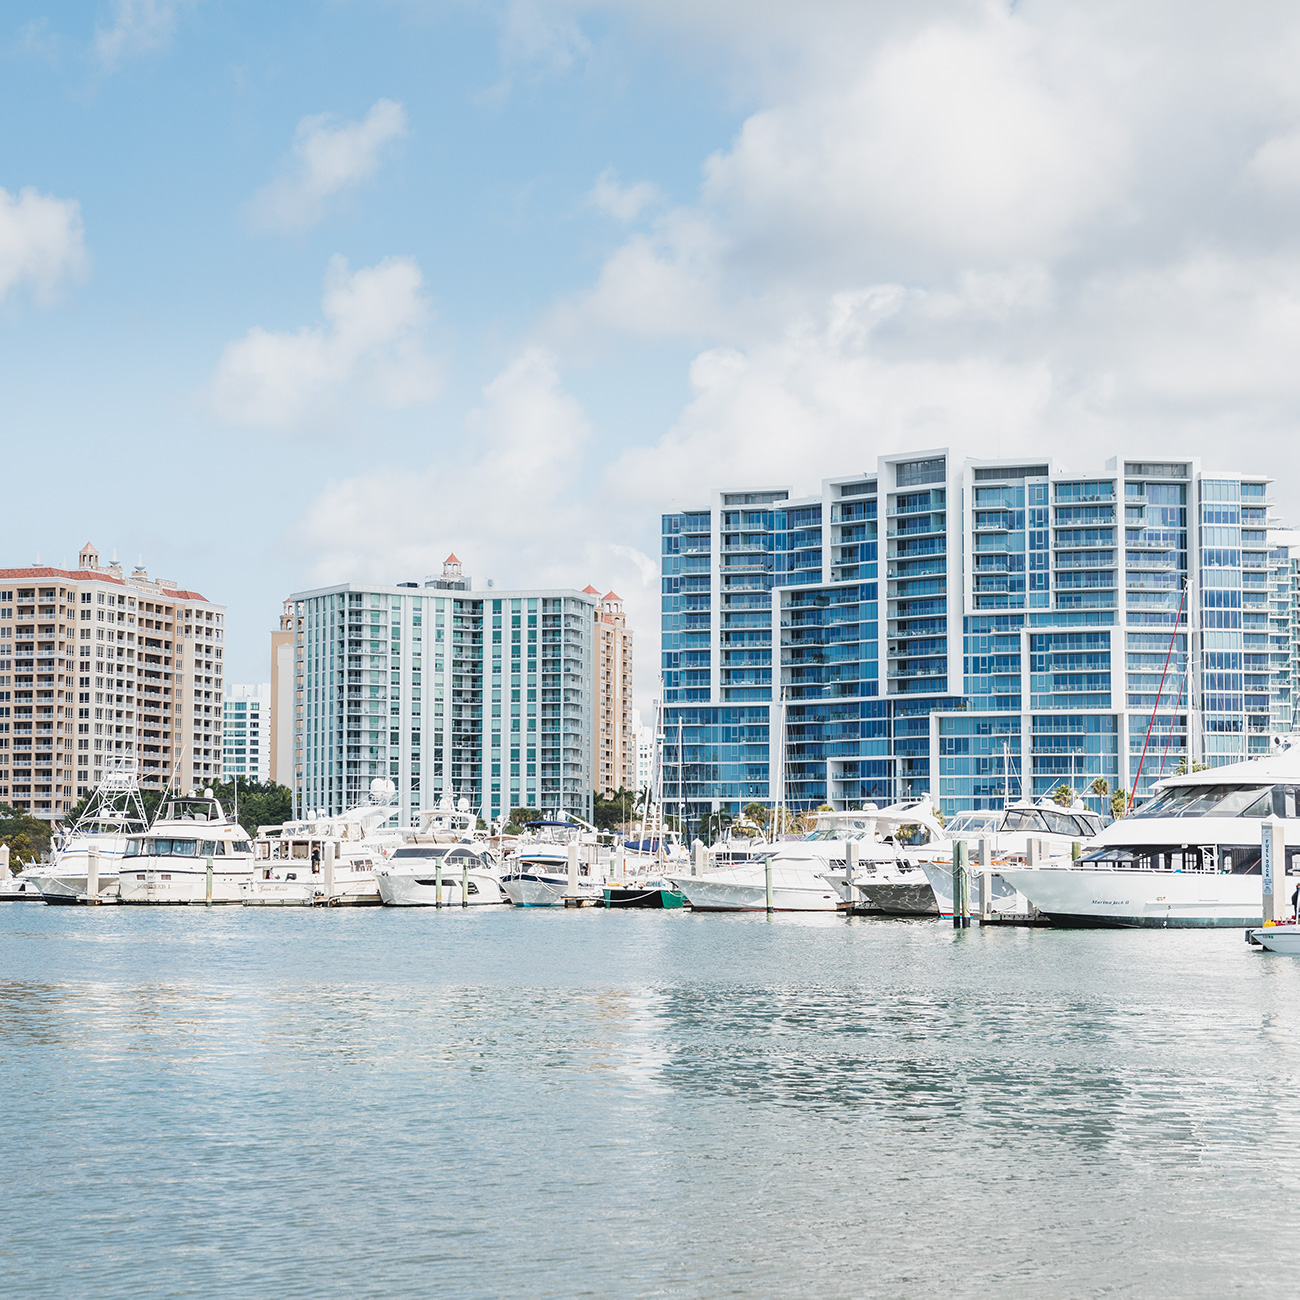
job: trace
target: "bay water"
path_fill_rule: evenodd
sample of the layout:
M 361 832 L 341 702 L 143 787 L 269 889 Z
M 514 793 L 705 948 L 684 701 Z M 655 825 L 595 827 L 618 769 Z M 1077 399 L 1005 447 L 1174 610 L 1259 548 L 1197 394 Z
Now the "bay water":
M 1251 951 L 1238 931 L 1101 932 L 974 928 L 857 918 L 549 910 L 316 910 L 63 908 L 0 906 L 0 1292 L 7 1296 L 593 1296 L 1230 1295 L 1286 1284 L 1300 1232 L 1300 961 Z

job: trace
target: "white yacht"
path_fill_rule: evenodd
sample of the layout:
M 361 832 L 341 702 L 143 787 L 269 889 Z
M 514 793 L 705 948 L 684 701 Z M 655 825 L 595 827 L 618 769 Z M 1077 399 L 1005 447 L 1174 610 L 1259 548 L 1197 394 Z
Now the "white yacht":
M 245 905 L 309 905 L 356 906 L 377 905 L 381 902 L 374 872 L 403 841 L 402 832 L 385 825 L 397 811 L 395 783 L 382 777 L 371 781 L 369 799 L 333 817 L 323 812 L 279 826 L 260 827 L 252 846 L 256 870 L 242 886 Z M 326 849 L 332 844 L 334 852 L 332 879 L 326 882 Z
M 936 901 L 919 860 L 926 855 L 943 854 L 949 844 L 928 797 L 878 808 L 872 804 L 864 805 L 860 814 L 870 822 L 870 829 L 856 837 L 858 860 L 851 881 L 846 866 L 827 873 L 824 878 L 833 885 L 843 901 L 887 915 L 936 915 Z
M 1024 865 L 1032 858 L 1068 866 L 1076 846 L 1087 846 L 1104 828 L 1103 818 L 1078 800 L 1066 808 L 1048 797 L 1034 801 L 1022 799 L 1001 810 L 968 810 L 954 816 L 945 827 L 948 843 L 937 851 L 921 855 L 920 863 L 929 883 L 939 916 L 952 917 L 952 844 L 963 839 L 968 845 L 971 872 L 977 872 L 980 840 L 986 841 L 993 870 L 989 910 L 1013 915 L 1029 912 L 1028 900 L 1000 876 L 1000 867 Z M 1037 846 L 1031 854 L 1030 840 Z
M 1266 950 L 1285 955 L 1300 955 L 1300 924 L 1282 924 L 1248 931 L 1248 941 Z
M 870 806 L 860 810 L 820 812 L 812 832 L 799 839 L 778 841 L 759 857 L 718 867 L 696 877 L 680 870 L 668 876 L 694 910 L 737 911 L 765 910 L 768 863 L 771 869 L 773 910 L 783 911 L 836 911 L 842 901 L 832 877 L 843 876 L 847 865 L 847 842 L 859 841 L 860 863 L 893 860 L 899 855 L 896 845 L 883 843 L 876 830 L 881 811 Z
M 1260 927 L 1263 920 L 1263 895 L 1260 865 L 1263 818 L 1281 818 L 1290 868 L 1300 845 L 1300 748 L 1286 747 L 1264 757 L 1169 778 L 1158 783 L 1158 794 L 1134 813 L 1111 824 L 1086 848 L 1079 862 L 999 868 L 999 874 L 1050 920 L 1063 925 L 1138 927 Z
M 126 851 L 129 834 L 144 831 L 148 825 L 134 771 L 124 767 L 108 769 L 84 811 L 73 826 L 59 833 L 53 845 L 49 861 L 29 869 L 28 878 L 47 904 L 66 904 L 82 902 L 87 896 L 91 849 L 97 854 L 97 898 L 111 898 L 117 895 L 120 863 Z
M 230 821 L 210 788 L 195 796 L 166 795 L 159 815 L 147 831 L 130 835 L 120 864 L 119 879 L 120 902 L 127 904 L 166 904 L 241 903 L 243 884 L 250 878 L 255 864 L 248 835 L 238 824 Z
M 557 819 L 530 823 L 527 827 L 528 837 L 520 840 L 500 882 L 511 903 L 524 907 L 561 906 L 570 893 L 568 873 L 569 845 L 576 844 L 579 850 L 579 877 L 576 895 L 593 899 L 603 899 L 604 873 L 601 869 L 598 836 L 594 827 L 571 814 L 561 813 Z
M 471 841 L 456 843 L 409 843 L 395 850 L 393 854 L 376 872 L 379 893 L 384 906 L 436 906 L 453 907 L 507 904 L 510 900 L 503 889 L 501 879 L 486 849 Z

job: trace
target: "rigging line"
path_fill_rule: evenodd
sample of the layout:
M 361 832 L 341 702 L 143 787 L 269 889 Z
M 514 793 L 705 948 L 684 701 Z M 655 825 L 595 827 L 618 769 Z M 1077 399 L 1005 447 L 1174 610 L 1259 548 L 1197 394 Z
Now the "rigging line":
M 1180 681 L 1179 692 L 1170 726 L 1167 732 L 1164 749 L 1162 753 L 1160 769 L 1158 780 L 1162 778 L 1165 770 L 1166 762 L 1182 697 L 1187 683 L 1188 672 L 1186 666 Z M 1190 772 L 1190 761 L 1187 768 Z
M 1136 795 L 1150 739 L 1151 732 L 1163 692 L 1164 685 L 1173 651 L 1187 593 L 1187 586 L 1185 581 L 1178 611 L 1173 628 L 1155 703 L 1149 720 L 1140 761 L 1130 794 L 1127 811 L 1131 812 Z

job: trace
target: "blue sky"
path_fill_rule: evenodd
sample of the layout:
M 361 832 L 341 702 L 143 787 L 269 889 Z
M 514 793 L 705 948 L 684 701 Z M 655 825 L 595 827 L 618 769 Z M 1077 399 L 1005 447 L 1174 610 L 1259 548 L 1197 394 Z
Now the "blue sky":
M 0 19 L 0 415 L 7 478 L 58 474 L 55 492 L 6 492 L 5 563 L 71 560 L 86 539 L 230 606 L 232 680 L 265 678 L 268 633 L 289 590 L 341 579 L 419 579 L 454 548 L 474 575 L 501 583 L 617 587 L 639 630 L 641 703 L 654 692 L 657 516 L 729 481 L 815 483 L 900 448 L 951 445 L 980 455 L 1051 451 L 1083 469 L 1124 448 L 1274 471 L 1280 511 L 1295 518 L 1300 371 L 1300 97 L 1294 81 L 1300 18 L 1283 3 L 1230 14 L 1216 6 L 1098 4 L 735 0 L 406 0 L 265 5 L 228 0 L 119 0 L 49 6 L 11 0 Z

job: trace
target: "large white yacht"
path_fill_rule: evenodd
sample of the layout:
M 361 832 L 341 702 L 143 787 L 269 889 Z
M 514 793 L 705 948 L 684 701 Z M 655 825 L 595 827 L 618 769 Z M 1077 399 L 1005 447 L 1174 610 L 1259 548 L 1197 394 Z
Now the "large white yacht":
M 146 832 L 129 835 L 119 872 L 120 903 L 132 904 L 240 903 L 243 897 L 241 887 L 252 874 L 254 863 L 249 836 L 237 823 L 230 821 L 210 788 L 195 796 L 166 795 L 158 817 Z
M 892 820 L 896 805 L 882 811 L 870 805 L 858 810 L 819 812 L 813 831 L 799 839 L 778 841 L 765 854 L 747 861 L 729 863 L 696 876 L 678 870 L 668 876 L 695 910 L 750 911 L 766 909 L 766 879 L 770 862 L 774 911 L 837 911 L 842 899 L 835 882 L 845 875 L 848 841 L 858 841 L 859 864 L 896 864 L 903 851 L 889 836 L 896 823 Z
M 117 895 L 120 863 L 126 851 L 129 834 L 145 831 L 148 824 L 134 771 L 124 766 L 108 769 L 84 810 L 72 827 L 60 832 L 53 845 L 50 861 L 30 869 L 27 876 L 47 904 L 65 904 L 83 902 L 87 894 L 91 849 L 97 854 L 97 874 L 96 897 L 111 898 Z
M 1157 796 L 1130 815 L 1111 824 L 1086 848 L 1080 861 L 998 869 L 1000 876 L 1054 923 L 1079 926 L 1160 927 L 1259 927 L 1264 919 L 1260 863 L 1263 819 L 1276 816 L 1283 822 L 1289 869 L 1300 847 L 1300 748 L 1287 746 L 1266 757 L 1169 778 L 1159 783 Z
M 1002 878 L 1000 870 L 1003 865 L 1020 866 L 1035 856 L 1040 860 L 1068 866 L 1075 848 L 1089 844 L 1103 830 L 1103 818 L 1080 801 L 1064 807 L 1047 796 L 1036 801 L 1022 799 L 1000 810 L 970 810 L 957 814 L 946 824 L 947 844 L 938 851 L 921 855 L 920 864 L 930 886 L 938 915 L 951 918 L 953 908 L 952 845 L 961 839 L 967 842 L 972 873 L 978 869 L 979 841 L 986 841 L 993 868 L 988 910 L 1016 914 L 1028 912 L 1028 901 Z M 1036 843 L 1036 852 L 1031 855 L 1030 840 Z
M 243 901 L 248 906 L 300 905 L 365 906 L 381 903 L 375 871 L 403 842 L 402 831 L 385 825 L 397 811 L 395 783 L 382 777 L 371 782 L 369 799 L 333 816 L 323 812 L 279 826 L 261 826 L 252 847 L 256 868 L 242 885 Z M 332 844 L 334 853 L 332 878 L 326 881 L 326 850 Z

